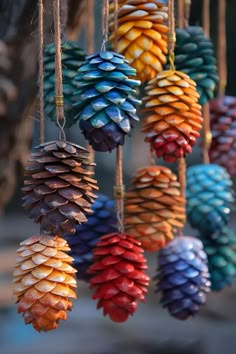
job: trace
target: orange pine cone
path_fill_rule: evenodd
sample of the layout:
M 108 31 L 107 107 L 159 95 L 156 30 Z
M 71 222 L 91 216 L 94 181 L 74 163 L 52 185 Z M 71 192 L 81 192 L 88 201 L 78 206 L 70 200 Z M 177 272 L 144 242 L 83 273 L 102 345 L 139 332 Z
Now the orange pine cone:
M 70 250 L 66 241 L 61 238 L 43 235 L 45 236 L 36 236 L 29 238 L 21 243 L 21 247 L 17 250 L 18 256 L 17 261 L 13 275 L 14 277 L 14 295 L 18 304 L 18 312 L 23 314 L 24 320 L 26 324 L 32 323 L 33 327 L 38 331 L 49 331 L 57 328 L 59 320 L 67 320 L 67 311 L 72 309 L 72 304 L 69 298 L 77 298 L 73 289 L 76 287 L 76 281 L 74 275 L 77 271 L 70 265 L 73 259 L 65 253 Z
M 156 78 L 150 81 L 146 87 L 146 91 L 147 95 L 144 99 L 145 109 L 144 107 L 145 118 L 143 121 L 143 126 L 142 131 L 146 133 L 145 141 L 150 143 L 153 150 L 155 150 L 157 157 L 161 157 L 168 162 L 173 162 L 191 152 L 192 148 L 200 134 L 199 131 L 202 126 L 202 122 L 201 107 L 198 103 L 199 95 L 196 90 L 196 85 L 194 81 L 190 79 L 188 75 L 178 71 L 167 70 L 158 74 Z
M 131 235 L 141 242 L 144 249 L 150 251 L 155 251 L 164 247 L 167 243 L 173 239 L 173 234 L 177 228 L 182 228 L 185 222 L 185 199 L 180 196 L 180 186 L 176 176 L 168 168 L 161 166 L 149 166 L 138 170 L 132 181 L 132 185 L 126 194 L 125 207 L 125 229 L 126 233 Z
M 168 8 L 163 2 L 156 0 L 147 1 L 145 0 L 133 0 L 125 1 L 121 0 L 119 2 L 118 19 L 117 17 L 118 26 L 117 33 L 115 33 L 114 22 L 114 5 L 111 3 L 110 10 L 110 28 L 111 34 L 110 39 L 113 45 L 116 39 L 117 43 L 117 51 L 125 56 L 130 61 L 130 65 L 134 67 L 137 71 L 137 77 L 143 82 L 151 79 L 155 77 L 157 73 L 163 69 L 163 66 L 166 62 L 166 55 L 168 52 L 167 36 L 168 30 L 167 24 L 168 16 Z

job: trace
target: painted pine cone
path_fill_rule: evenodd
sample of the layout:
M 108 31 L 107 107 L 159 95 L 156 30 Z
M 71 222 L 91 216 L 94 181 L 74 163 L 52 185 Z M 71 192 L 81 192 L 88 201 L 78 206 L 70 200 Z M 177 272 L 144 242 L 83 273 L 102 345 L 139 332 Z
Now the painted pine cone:
M 111 35 L 110 38 L 114 46 L 115 39 L 117 42 L 117 51 L 125 56 L 133 67 L 137 70 L 137 77 L 143 82 L 154 78 L 158 72 L 162 71 L 163 67 L 167 60 L 166 56 L 168 52 L 168 46 L 167 39 L 168 29 L 167 25 L 168 17 L 168 8 L 162 1 L 154 0 L 149 1 L 143 0 L 132 0 L 130 1 L 120 1 L 119 6 L 117 23 L 118 25 L 117 31 L 115 34 L 114 21 L 114 4 L 111 5 L 110 26 Z
M 150 251 L 155 251 L 163 247 L 173 239 L 173 233 L 178 228 L 183 228 L 185 221 L 185 199 L 180 196 L 180 185 L 175 175 L 168 168 L 161 166 L 149 166 L 138 170 L 132 181 L 132 185 L 126 194 L 125 205 L 125 216 L 124 220 L 125 226 L 125 231 L 140 241 L 144 249 Z
M 125 234 L 115 233 L 103 236 L 97 244 L 94 250 L 94 264 L 89 268 L 89 272 L 95 275 L 90 279 L 91 287 L 95 289 L 93 299 L 99 299 L 97 308 L 103 308 L 103 315 L 109 315 L 110 319 L 116 322 L 124 322 L 136 311 L 138 304 L 138 299 L 144 303 L 150 279 L 143 271 L 147 269 L 146 260 L 143 254 L 143 250 L 140 246 L 140 243 L 129 236 Z
M 130 134 L 134 121 L 138 120 L 135 106 L 140 102 L 134 96 L 136 87 L 140 86 L 140 81 L 134 79 L 130 79 L 130 76 L 135 76 L 136 70 L 127 64 L 128 62 L 122 55 L 112 52 L 107 51 L 94 54 L 87 57 L 85 63 L 79 69 L 76 78 L 76 82 L 78 89 L 76 93 L 79 101 L 75 104 L 78 112 L 74 119 L 79 119 L 79 125 L 85 137 L 96 151 L 110 151 L 114 149 L 119 145 L 123 145 L 125 136 Z
M 221 290 L 228 285 L 231 285 L 234 278 L 236 274 L 236 236 L 234 232 L 226 227 L 212 235 L 199 235 L 203 243 L 205 251 L 208 257 L 208 263 L 210 275 L 211 284 L 211 288 L 213 291 L 217 291 Z
M 220 166 L 212 164 L 207 165 L 198 165 L 188 168 L 187 173 L 187 190 L 186 194 L 187 200 L 187 217 L 192 227 L 197 229 L 203 234 L 207 233 L 211 234 L 218 230 L 221 230 L 229 221 L 230 208 L 232 208 L 232 204 L 234 200 L 231 187 L 232 187 L 232 182 L 226 170 Z
M 67 320 L 67 311 L 71 310 L 72 306 L 71 298 L 77 298 L 74 289 L 76 286 L 76 281 L 74 275 L 76 271 L 71 265 L 73 259 L 65 253 L 69 248 L 67 243 L 64 239 L 43 235 L 45 236 L 34 236 L 22 242 L 21 247 L 17 250 L 18 256 L 16 266 L 13 274 L 14 278 L 14 295 L 18 304 L 18 312 L 23 314 L 24 320 L 26 324 L 32 324 L 37 331 L 49 331 L 57 328 L 59 320 Z
M 224 167 L 228 172 L 231 176 L 236 176 L 236 97 L 228 96 L 220 98 L 210 101 L 211 131 L 212 129 L 212 142 L 209 153 L 211 162 L 218 164 Z
M 214 54 L 213 45 L 210 39 L 206 37 L 202 28 L 197 26 L 192 26 L 182 29 L 176 29 L 175 61 L 175 66 L 177 70 L 182 71 L 189 75 L 196 83 L 198 92 L 200 96 L 199 103 L 203 105 L 213 98 L 216 88 L 218 80 L 216 61 Z
M 95 246 L 101 237 L 107 234 L 115 232 L 117 229 L 116 225 L 117 219 L 115 209 L 115 205 L 114 201 L 110 199 L 106 196 L 102 194 L 97 194 L 98 198 L 92 206 L 93 214 L 88 216 L 88 220 L 86 223 L 76 226 L 76 232 L 74 235 L 68 234 L 64 235 L 71 249 L 69 254 L 74 260 L 73 265 L 77 271 L 77 278 L 83 280 L 87 281 L 91 278 L 91 274 L 88 274 L 87 271 L 89 267 L 92 263 L 93 256 L 92 251 Z
M 159 252 L 158 258 L 159 264 L 158 273 L 156 277 L 158 281 L 157 288 L 157 292 L 161 292 L 161 304 L 166 308 L 172 316 L 180 320 L 184 320 L 191 316 L 195 315 L 206 301 L 206 294 L 210 289 L 209 273 L 207 265 L 207 257 L 204 251 L 201 241 L 193 237 L 182 236 L 175 239 Z
M 182 72 L 167 70 L 158 74 L 157 77 L 149 82 L 146 87 L 146 96 L 144 100 L 145 105 L 143 110 L 145 114 L 145 118 L 142 123 L 142 130 L 146 135 L 145 141 L 150 143 L 158 158 L 162 157 L 166 162 L 173 162 L 184 156 L 192 151 L 192 146 L 196 143 L 196 139 L 200 136 L 199 131 L 202 126 L 201 106 L 197 103 L 199 95 L 196 90 L 196 86 L 195 82 Z
M 31 154 L 30 162 L 26 169 L 23 192 L 25 193 L 23 206 L 29 210 L 29 215 L 36 223 L 40 223 L 41 229 L 46 232 L 49 232 L 55 235 L 63 236 L 67 232 L 74 233 L 76 225 L 87 221 L 85 214 L 92 214 L 91 205 L 97 197 L 93 191 L 98 189 L 95 180 L 89 177 L 94 173 L 87 168 L 94 165 L 88 162 L 89 154 L 87 150 L 75 144 L 64 141 L 56 141 L 43 144 L 36 147 L 36 152 Z
M 66 127 L 71 127 L 74 123 L 74 117 L 77 111 L 76 108 L 72 106 L 75 101 L 75 96 L 73 95 L 76 90 L 76 87 L 74 83 L 74 78 L 76 75 L 78 69 L 85 60 L 85 54 L 83 50 L 78 46 L 78 44 L 72 41 L 64 41 L 61 46 L 62 54 L 62 65 L 63 87 L 64 103 L 64 107 L 66 118 Z M 45 48 L 44 53 L 44 90 L 45 112 L 48 117 L 53 121 L 56 122 L 56 117 L 54 100 L 55 94 L 55 46 L 53 42 Z

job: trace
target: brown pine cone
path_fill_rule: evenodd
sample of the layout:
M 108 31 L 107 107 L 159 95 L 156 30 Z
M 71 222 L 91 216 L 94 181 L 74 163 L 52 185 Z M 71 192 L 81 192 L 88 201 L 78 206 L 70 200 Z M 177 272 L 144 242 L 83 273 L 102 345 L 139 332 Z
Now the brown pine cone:
M 132 181 L 132 185 L 126 194 L 125 205 L 125 229 L 126 233 L 131 235 L 141 242 L 144 249 L 150 251 L 155 251 L 163 247 L 174 238 L 173 233 L 178 228 L 183 228 L 185 221 L 185 199 L 180 196 L 180 186 L 176 176 L 168 168 L 161 166 L 149 166 L 138 170 Z
M 22 242 L 21 247 L 17 250 L 18 256 L 15 270 L 13 274 L 14 278 L 14 295 L 18 304 L 18 312 L 23 314 L 24 320 L 26 324 L 32 323 L 33 327 L 38 331 L 49 331 L 57 328 L 59 320 L 67 320 L 67 311 L 72 309 L 72 304 L 69 298 L 77 298 L 73 289 L 76 287 L 76 281 L 74 275 L 77 271 L 70 265 L 74 259 L 64 253 L 70 250 L 66 241 L 58 237 L 46 236 L 34 236 Z
M 196 90 L 196 85 L 194 81 L 190 79 L 188 75 L 178 71 L 167 70 L 158 74 L 155 79 L 151 80 L 146 87 L 146 91 L 147 95 L 144 99 L 145 106 L 144 110 L 145 116 L 142 131 L 146 133 L 145 141 L 150 143 L 153 150 L 155 150 L 157 157 L 161 157 L 168 162 L 173 162 L 191 152 L 192 148 L 200 134 L 199 131 L 202 126 L 201 106 L 198 103 L 199 95 Z
M 114 4 L 111 4 L 110 9 L 110 28 L 111 34 L 110 39 L 113 45 L 116 39 L 117 43 L 117 51 L 125 56 L 130 61 L 130 65 L 134 67 L 137 71 L 137 77 L 143 82 L 151 79 L 155 77 L 157 73 L 163 69 L 163 66 L 166 62 L 166 55 L 168 52 L 167 36 L 168 32 L 167 22 L 168 18 L 168 8 L 163 2 L 156 0 L 147 1 L 145 0 L 136 0 L 124 1 L 119 1 L 118 20 L 117 18 L 118 26 L 117 33 L 115 33 L 114 22 Z
M 89 154 L 87 150 L 75 144 L 64 141 L 47 142 L 36 147 L 36 152 L 31 155 L 30 163 L 26 168 L 25 186 L 23 190 L 25 193 L 23 206 L 29 210 L 29 215 L 36 223 L 40 223 L 42 230 L 56 235 L 63 236 L 66 232 L 73 233 L 76 231 L 76 224 L 80 224 L 87 221 L 85 214 L 92 214 L 91 205 L 97 197 L 93 191 L 98 189 L 95 180 L 89 177 L 94 173 L 87 169 L 95 164 L 89 162 Z

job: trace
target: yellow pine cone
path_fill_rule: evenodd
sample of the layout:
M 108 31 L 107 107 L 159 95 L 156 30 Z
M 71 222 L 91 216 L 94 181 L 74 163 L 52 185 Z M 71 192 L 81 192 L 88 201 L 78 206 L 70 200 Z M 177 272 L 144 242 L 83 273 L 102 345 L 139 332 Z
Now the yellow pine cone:
M 166 5 L 157 0 L 145 1 L 147 0 L 137 0 L 123 1 L 119 1 L 119 8 L 117 18 L 117 33 L 115 33 L 114 18 L 114 4 L 110 4 L 110 39 L 113 44 L 117 43 L 117 51 L 125 56 L 133 67 L 137 70 L 137 77 L 143 82 L 154 78 L 158 72 L 162 71 L 163 67 L 167 60 L 166 55 L 168 52 L 168 44 L 167 39 L 168 29 L 167 25 L 168 17 L 168 9 Z
M 137 170 L 136 174 L 132 181 L 132 185 L 126 194 L 125 205 L 125 229 L 126 233 L 131 235 L 141 242 L 144 249 L 150 251 L 155 251 L 163 247 L 173 239 L 175 230 L 183 227 L 185 222 L 185 199 L 180 194 L 180 185 L 176 177 L 169 168 L 161 166 L 150 166 Z
M 151 80 L 145 88 L 147 95 L 143 100 L 144 104 L 144 108 L 145 118 L 142 123 L 142 131 L 146 133 L 145 141 L 150 143 L 158 158 L 162 157 L 166 162 L 173 162 L 184 156 L 192 151 L 192 146 L 196 143 L 196 139 L 200 136 L 199 131 L 202 126 L 202 120 L 201 107 L 198 103 L 199 95 L 196 90 L 196 84 L 187 74 L 177 71 L 167 70 L 158 74 L 155 79 Z
M 25 240 L 20 244 L 21 246 L 17 251 L 18 256 L 14 272 L 14 294 L 18 308 L 18 313 L 23 313 L 24 320 L 26 324 L 32 323 L 33 327 L 38 331 L 49 331 L 57 328 L 59 320 L 67 320 L 67 311 L 72 309 L 72 304 L 69 298 L 76 298 L 76 294 L 74 290 L 76 286 L 76 281 L 74 275 L 77 271 L 70 265 L 73 259 L 65 253 L 70 250 L 66 241 L 62 238 L 43 235 L 45 236 L 34 236 Z

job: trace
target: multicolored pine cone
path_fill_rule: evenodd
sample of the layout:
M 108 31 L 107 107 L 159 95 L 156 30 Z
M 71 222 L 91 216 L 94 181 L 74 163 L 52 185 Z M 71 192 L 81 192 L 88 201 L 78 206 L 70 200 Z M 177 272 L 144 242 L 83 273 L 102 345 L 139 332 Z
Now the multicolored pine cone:
M 193 237 L 185 236 L 181 236 L 176 238 L 163 249 L 160 250 L 158 257 L 158 261 L 159 265 L 156 280 L 158 281 L 157 286 L 157 290 L 161 295 L 160 301 L 164 308 L 167 308 L 170 314 L 174 317 L 180 320 L 184 320 L 191 316 L 195 315 L 206 301 L 206 293 L 210 291 L 210 277 L 207 264 L 207 257 L 204 251 L 201 241 Z
M 210 160 L 213 163 L 219 164 L 225 168 L 231 176 L 236 176 L 236 97 L 228 96 L 223 97 L 219 98 L 210 101 L 210 115 L 211 121 L 212 141 L 209 152 Z
M 142 122 L 142 130 L 146 136 L 145 141 L 150 143 L 152 149 L 155 151 L 158 158 L 162 157 L 167 162 L 174 162 L 188 153 L 192 153 L 192 146 L 196 143 L 196 139 L 200 136 L 199 131 L 201 129 L 203 121 L 201 111 L 201 107 L 198 102 L 199 95 L 196 90 L 196 83 L 187 75 L 178 71 L 167 70 L 157 74 L 156 78 L 148 82 L 145 89 L 147 94 L 144 98 L 144 110 L 145 118 Z
M 123 54 L 129 61 L 130 65 L 136 69 L 138 78 L 143 82 L 154 78 L 158 72 L 163 71 L 163 66 L 167 60 L 166 56 L 168 52 L 168 43 L 167 39 L 168 33 L 168 28 L 167 24 L 168 20 L 168 8 L 165 2 L 157 0 L 145 1 L 147 0 L 140 0 L 122 1 L 122 0 L 118 2 L 119 7 L 117 17 L 117 30 L 115 33 L 114 4 L 115 3 L 111 2 L 110 9 L 110 39 L 113 45 L 119 53 Z
M 71 41 L 62 41 L 61 49 L 62 53 L 62 67 L 63 85 L 64 107 L 66 118 L 66 127 L 71 127 L 74 123 L 74 117 L 77 111 L 73 104 L 75 101 L 75 96 L 73 95 L 76 90 L 76 87 L 74 83 L 74 78 L 76 75 L 78 69 L 85 60 L 85 54 L 83 50 L 78 46 L 78 43 Z M 45 48 L 44 53 L 44 103 L 45 111 L 46 115 L 54 122 L 56 122 L 56 116 L 54 100 L 55 94 L 55 46 L 53 42 Z
M 29 212 L 29 217 L 34 219 L 35 223 L 40 223 L 41 229 L 46 232 L 63 237 L 66 232 L 73 233 L 76 231 L 76 225 L 87 221 L 87 215 L 92 213 L 91 206 L 97 197 L 93 192 L 98 190 L 97 183 L 91 176 L 94 172 L 89 168 L 95 165 L 89 161 L 89 152 L 84 148 L 71 142 L 63 141 L 52 141 L 40 145 L 36 147 L 36 151 L 31 154 L 30 162 L 25 169 L 25 178 L 23 191 L 25 195 L 23 198 L 23 205 Z
M 203 241 L 204 249 L 208 258 L 208 265 L 210 274 L 211 286 L 212 291 L 219 291 L 226 287 L 226 286 L 231 285 L 233 280 L 236 275 L 236 236 L 235 232 L 227 227 L 224 227 L 222 230 L 218 231 L 212 235 L 210 234 L 200 234 L 199 238 Z
M 136 75 L 136 70 L 130 66 L 124 56 L 110 51 L 105 51 L 96 53 L 87 57 L 84 63 L 79 69 L 75 80 L 77 87 L 76 97 L 77 101 L 75 105 L 77 112 L 75 119 L 79 121 L 80 127 L 85 137 L 96 151 L 111 151 L 119 145 L 124 145 L 125 135 L 130 135 L 134 122 L 138 120 L 136 112 L 136 105 L 141 102 L 135 98 L 136 88 L 140 85 L 140 81 L 129 78 Z
M 124 322 L 136 311 L 138 304 L 138 300 L 144 302 L 150 280 L 149 276 L 144 273 L 147 268 L 146 261 L 143 254 L 143 250 L 140 246 L 140 243 L 130 236 L 118 233 L 114 233 L 102 237 L 94 250 L 94 263 L 90 267 L 88 271 L 95 275 L 90 279 L 91 285 L 94 290 L 93 299 L 98 299 L 97 309 L 103 308 L 103 315 L 109 315 L 110 319 L 116 322 Z
M 161 166 L 148 166 L 137 171 L 132 181 L 132 185 L 126 194 L 125 203 L 125 218 L 124 216 L 125 231 L 141 242 L 143 249 L 150 251 L 155 251 L 163 247 L 173 239 L 175 230 L 183 228 L 185 221 L 185 199 L 180 194 L 180 186 L 176 176 L 167 167 Z
M 199 103 L 203 105 L 213 98 L 216 90 L 218 79 L 217 68 L 212 41 L 207 37 L 206 37 L 202 28 L 197 26 L 191 26 L 181 29 L 176 28 L 175 60 L 175 64 L 176 70 L 182 71 L 190 76 L 190 78 L 196 82 L 198 92 L 200 96 Z
M 17 261 L 13 275 L 14 277 L 14 294 L 18 308 L 18 313 L 22 313 L 24 318 L 25 324 L 32 324 L 35 329 L 40 332 L 42 331 L 46 332 L 57 328 L 59 321 L 67 319 L 67 311 L 71 311 L 72 305 L 71 298 L 76 298 L 76 294 L 74 290 L 76 286 L 75 274 L 76 270 L 71 266 L 73 259 L 66 254 L 69 250 L 67 242 L 60 238 L 43 235 L 29 238 L 21 243 L 21 247 L 17 251 L 18 256 Z
M 206 165 L 200 165 L 192 166 L 187 169 L 187 189 L 186 193 L 187 203 L 187 218 L 192 227 L 197 229 L 203 234 L 212 234 L 221 229 L 228 224 L 230 213 L 234 199 L 232 187 L 232 182 L 227 172 L 223 167 L 213 164 L 208 164 Z
M 89 267 L 93 262 L 93 255 L 92 251 L 101 237 L 107 234 L 115 232 L 117 229 L 117 218 L 115 210 L 115 202 L 105 195 L 96 193 L 98 197 L 92 206 L 93 214 L 88 216 L 88 220 L 86 223 L 76 226 L 76 234 L 67 234 L 64 236 L 68 243 L 71 250 L 68 254 L 74 259 L 73 266 L 77 271 L 76 275 L 79 280 L 89 281 L 91 274 L 88 274 L 87 271 Z

